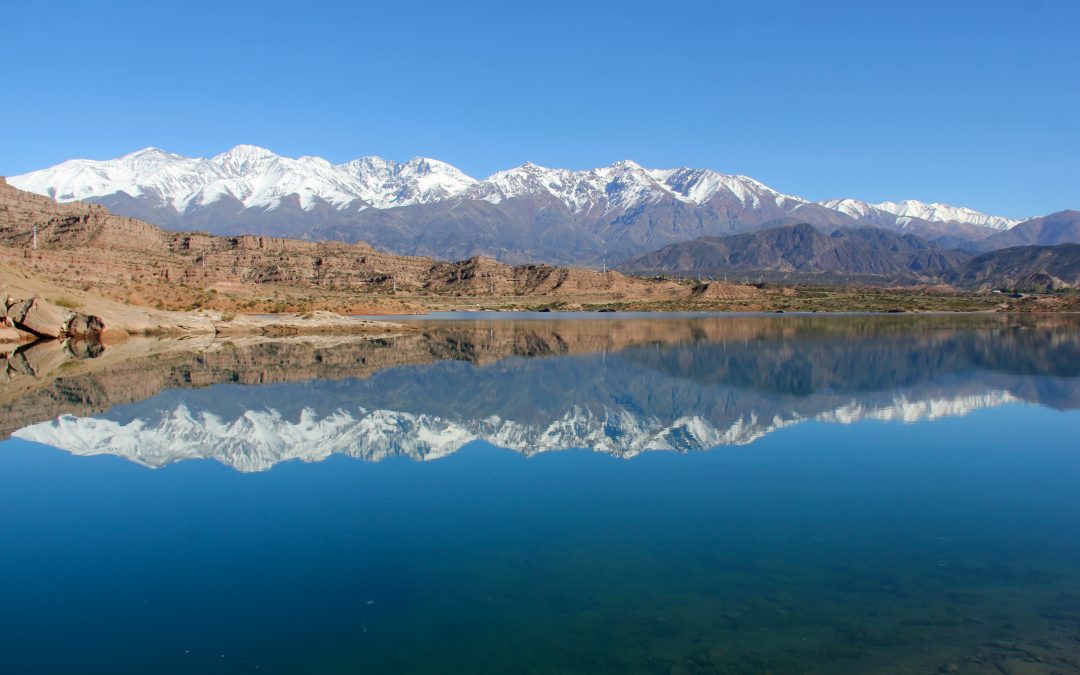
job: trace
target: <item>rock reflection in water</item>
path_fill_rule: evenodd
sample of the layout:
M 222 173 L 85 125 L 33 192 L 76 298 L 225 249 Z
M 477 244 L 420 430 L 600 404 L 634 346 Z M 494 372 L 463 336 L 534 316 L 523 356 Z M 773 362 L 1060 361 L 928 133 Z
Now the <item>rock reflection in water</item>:
M 1075 319 L 983 316 L 857 317 L 721 317 L 666 319 L 424 322 L 421 334 L 379 340 L 319 339 L 161 342 L 131 341 L 88 360 L 55 353 L 36 360 L 32 351 L 7 358 L 2 431 L 80 454 L 117 454 L 151 467 L 191 458 L 213 458 L 242 471 L 260 471 L 286 460 L 318 461 L 336 453 L 369 460 L 401 455 L 420 460 L 442 457 L 477 439 L 527 454 L 581 446 L 627 458 L 651 450 L 690 451 L 750 442 L 780 428 L 811 419 L 844 423 L 868 419 L 915 422 L 1021 401 L 1068 409 L 1080 405 L 1080 333 Z

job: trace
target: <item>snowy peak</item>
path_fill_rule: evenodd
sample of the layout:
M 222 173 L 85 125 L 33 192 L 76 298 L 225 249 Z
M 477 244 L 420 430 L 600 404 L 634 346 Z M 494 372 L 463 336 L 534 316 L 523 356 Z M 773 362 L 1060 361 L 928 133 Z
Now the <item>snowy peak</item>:
M 727 196 L 746 206 L 759 209 L 763 203 L 768 202 L 781 207 L 793 207 L 807 202 L 803 199 L 781 193 L 747 176 L 722 174 L 708 169 L 697 169 L 681 168 L 677 169 L 655 171 L 651 174 L 663 183 L 666 187 L 683 200 L 695 204 L 703 204 L 719 196 Z
M 477 181 L 450 165 L 434 159 L 418 157 L 403 163 L 372 156 L 356 159 L 333 167 L 354 182 L 356 197 L 377 208 L 386 208 L 436 202 L 462 193 Z
M 606 167 L 580 171 L 547 168 L 528 162 L 516 168 L 496 173 L 476 186 L 472 192 L 475 197 L 497 203 L 505 199 L 541 196 L 553 198 L 562 203 L 573 213 L 607 213 L 626 210 L 667 199 L 672 199 L 695 205 L 702 205 L 714 199 L 723 199 L 750 208 L 760 208 L 765 204 L 788 208 L 804 204 L 806 200 L 781 193 L 749 177 L 723 174 L 711 170 L 689 168 L 650 170 L 630 160 L 620 160 Z
M 1022 221 L 998 216 L 992 216 L 964 207 L 956 207 L 939 203 L 926 203 L 915 200 L 907 200 L 899 202 L 884 202 L 872 205 L 878 209 L 898 216 L 918 218 L 934 222 L 963 222 L 1001 230 L 1009 229 Z
M 397 166 L 394 196 L 394 204 L 399 205 L 407 203 L 428 203 L 442 200 L 460 194 L 477 181 L 453 166 L 435 159 L 417 157 Z
M 47 195 L 62 202 L 102 197 L 118 193 L 155 200 L 174 209 L 181 214 L 226 198 L 236 199 L 246 208 L 274 209 L 287 197 L 297 196 L 303 208 L 310 209 L 322 201 L 340 209 L 358 200 L 367 205 L 382 208 L 435 201 L 457 194 L 476 181 L 448 164 L 427 158 L 416 158 L 405 163 L 392 162 L 376 157 L 363 158 L 336 166 L 319 157 L 307 156 L 296 159 L 280 156 L 267 149 L 252 145 L 239 145 L 208 159 L 184 157 L 155 148 L 147 148 L 113 160 L 73 160 L 53 167 L 11 178 L 11 184 L 22 189 Z
M 546 168 L 530 162 L 509 170 L 497 172 L 474 187 L 469 196 L 498 203 L 505 199 L 536 197 L 550 198 L 562 203 L 572 213 L 603 214 L 626 210 L 667 199 L 672 199 L 699 205 L 722 193 L 744 204 L 759 203 L 763 198 L 773 200 L 779 196 L 790 199 L 751 179 L 741 176 L 728 176 L 708 170 L 694 169 L 649 170 L 630 160 L 621 160 L 604 167 L 578 171 Z
M 161 149 L 154 147 L 147 147 L 124 156 L 119 159 L 126 160 L 131 162 L 142 161 L 156 162 L 182 159 L 181 156 L 169 153 Z M 87 160 L 72 160 L 75 161 L 89 161 Z
M 953 222 L 965 223 L 1000 230 L 1010 229 L 1022 221 L 999 216 L 988 215 L 965 207 L 956 207 L 939 203 L 927 203 L 916 200 L 906 200 L 899 202 L 870 203 L 854 199 L 828 199 L 817 203 L 823 206 L 841 212 L 858 219 L 889 219 L 900 225 L 904 224 L 904 219 L 919 219 L 927 221 L 944 223 Z
M 854 199 L 848 198 L 843 199 L 837 199 L 825 200 L 818 202 L 822 206 L 845 214 L 857 219 L 869 217 L 875 213 L 876 209 L 869 203 Z
M 671 191 L 637 163 L 627 160 L 621 160 L 595 173 L 606 181 L 604 191 L 610 210 L 625 210 L 642 204 L 655 202 L 672 195 Z
M 573 213 L 578 213 L 596 205 L 603 197 L 603 183 L 590 171 L 577 172 L 560 169 L 551 169 L 529 162 L 518 167 L 497 172 L 474 186 L 463 197 L 471 199 L 481 199 L 496 204 L 509 199 L 532 198 L 549 198 L 561 203 Z
M 233 148 L 212 158 L 209 162 L 218 167 L 224 176 L 243 177 L 263 171 L 283 159 L 267 149 L 251 145 L 238 145 Z
M 592 218 L 622 213 L 667 200 L 697 206 L 710 205 L 733 206 L 761 214 L 766 221 L 810 203 L 806 200 L 779 192 L 747 176 L 724 174 L 707 169 L 684 168 L 652 170 L 626 159 L 604 167 L 584 170 L 552 169 L 529 162 L 478 181 L 445 162 L 419 156 L 403 163 L 372 156 L 335 165 L 320 157 L 287 158 L 255 145 L 240 145 L 208 159 L 186 157 L 151 147 L 109 161 L 71 160 L 56 166 L 10 178 L 9 183 L 18 188 L 46 195 L 62 202 L 98 198 L 120 193 L 147 200 L 151 206 L 170 207 L 181 215 L 223 199 L 237 199 L 245 208 L 274 209 L 285 199 L 296 195 L 302 208 L 310 210 L 323 203 L 342 210 L 352 205 L 382 209 L 452 200 L 483 200 L 494 204 L 513 199 L 540 199 L 539 208 L 561 204 L 571 215 Z M 1018 221 L 965 208 L 913 200 L 873 204 L 854 199 L 839 199 L 817 202 L 820 206 L 884 226 L 903 228 L 913 219 L 944 223 L 957 222 L 1002 230 L 1013 227 Z

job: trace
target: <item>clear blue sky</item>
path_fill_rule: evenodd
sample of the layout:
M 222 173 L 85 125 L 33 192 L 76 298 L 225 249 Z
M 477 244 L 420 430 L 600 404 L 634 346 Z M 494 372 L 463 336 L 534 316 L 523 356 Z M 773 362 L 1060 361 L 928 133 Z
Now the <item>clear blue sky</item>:
M 815 199 L 847 195 L 870 200 L 912 198 L 966 205 L 993 213 L 1022 217 L 1080 205 L 1080 0 L 708 2 L 374 2 L 106 2 L 5 3 L 0 56 L 0 174 L 16 174 L 74 157 L 110 158 L 150 145 L 192 156 L 213 155 L 241 142 L 262 145 L 284 155 L 318 154 L 336 162 L 372 153 L 399 160 L 421 155 L 443 159 L 477 177 L 530 160 L 543 165 L 586 169 L 627 157 L 652 168 L 686 165 L 747 174 L 784 191 Z

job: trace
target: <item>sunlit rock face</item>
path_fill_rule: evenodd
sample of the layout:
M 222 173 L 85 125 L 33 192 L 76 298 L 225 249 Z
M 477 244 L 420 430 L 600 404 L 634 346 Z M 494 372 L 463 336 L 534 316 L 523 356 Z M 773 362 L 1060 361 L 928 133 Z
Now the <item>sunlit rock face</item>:
M 63 369 L 74 376 L 32 380 L 40 384 L 4 406 L 25 422 L 12 435 L 83 455 L 114 454 L 152 468 L 195 458 L 213 459 L 241 471 L 263 471 L 285 461 L 318 462 L 336 453 L 372 462 L 397 456 L 423 461 L 444 457 L 477 440 L 527 455 L 578 447 L 628 458 L 650 451 L 690 452 L 750 443 L 786 426 L 811 423 L 924 422 L 1022 401 L 1066 409 L 1080 406 L 1080 336 L 1075 321 L 982 317 L 743 318 L 591 321 L 483 321 L 428 323 L 420 334 L 377 342 L 208 344 L 199 352 L 172 352 L 79 375 L 94 359 Z

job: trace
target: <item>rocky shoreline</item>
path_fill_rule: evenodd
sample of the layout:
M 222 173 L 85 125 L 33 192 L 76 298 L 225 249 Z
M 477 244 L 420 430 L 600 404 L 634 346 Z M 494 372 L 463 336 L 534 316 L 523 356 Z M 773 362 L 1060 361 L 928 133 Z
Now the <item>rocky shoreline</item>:
M 314 334 L 386 335 L 407 333 L 416 329 L 397 323 L 353 318 L 322 311 L 274 316 L 227 315 L 213 311 L 178 312 L 119 306 L 104 301 L 69 307 L 70 301 L 53 302 L 36 294 L 26 297 L 13 297 L 5 288 L 0 288 L 0 343 L 17 345 L 42 340 L 71 340 L 93 342 L 111 342 L 135 336 L 196 335 L 218 335 L 227 336 L 250 335 L 280 336 Z

